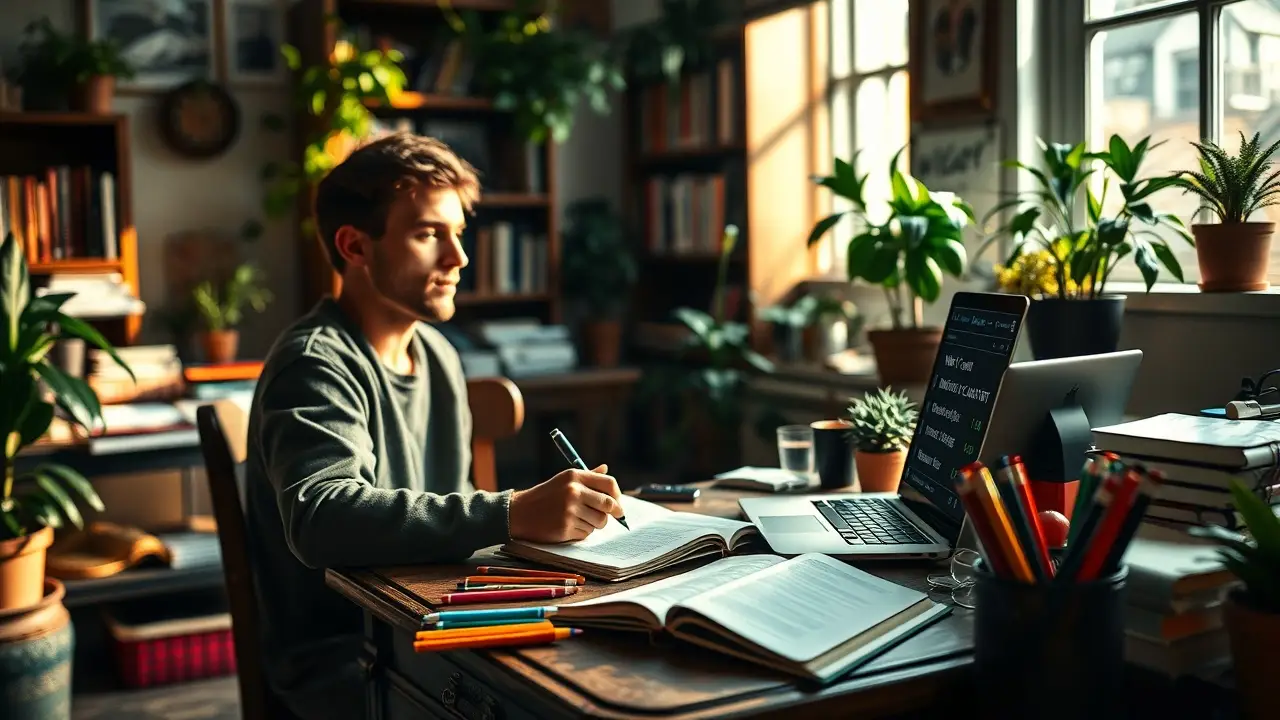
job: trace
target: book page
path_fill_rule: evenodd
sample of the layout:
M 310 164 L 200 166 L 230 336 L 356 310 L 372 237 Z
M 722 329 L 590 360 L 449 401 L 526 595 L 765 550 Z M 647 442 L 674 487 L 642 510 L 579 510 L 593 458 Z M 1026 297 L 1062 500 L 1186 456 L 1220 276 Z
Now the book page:
M 699 594 L 784 561 L 782 557 L 771 555 L 752 555 L 724 558 L 697 569 L 622 592 L 560 606 L 562 614 L 573 618 L 572 611 L 563 612 L 567 608 L 626 602 L 637 604 L 649 610 L 661 623 L 665 623 L 666 613 L 671 607 Z
M 922 593 L 882 579 L 821 554 L 806 554 L 767 568 L 686 600 L 679 604 L 718 624 L 727 630 L 781 657 L 800 663 L 810 661 L 902 611 L 926 596 Z

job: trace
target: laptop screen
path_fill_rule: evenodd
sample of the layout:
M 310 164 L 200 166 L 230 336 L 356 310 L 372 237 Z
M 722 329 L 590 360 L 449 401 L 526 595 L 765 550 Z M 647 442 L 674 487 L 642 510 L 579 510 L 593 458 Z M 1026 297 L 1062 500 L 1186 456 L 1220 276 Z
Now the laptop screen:
M 958 293 L 952 303 L 930 382 L 920 406 L 919 417 L 904 469 L 903 482 L 918 492 L 958 525 L 964 518 L 964 510 L 954 489 L 955 476 L 960 468 L 977 459 L 1003 376 L 1009 366 L 1025 312 L 1026 297 L 971 293 Z

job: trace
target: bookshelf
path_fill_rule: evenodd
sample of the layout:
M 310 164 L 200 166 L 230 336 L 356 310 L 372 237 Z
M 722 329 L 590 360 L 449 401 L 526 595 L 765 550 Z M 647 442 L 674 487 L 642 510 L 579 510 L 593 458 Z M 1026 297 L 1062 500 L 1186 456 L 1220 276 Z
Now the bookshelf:
M 0 224 L 5 231 L 12 230 L 25 250 L 33 285 L 45 285 L 54 277 L 117 275 L 132 297 L 139 297 L 137 243 L 133 214 L 129 119 L 124 115 L 97 115 L 78 113 L 0 112 L 0 206 L 5 214 Z M 117 317 L 89 317 L 114 344 L 127 345 L 135 343 L 143 321 L 142 312 L 129 312 Z
M 358 48 L 395 47 L 405 55 L 402 65 L 408 80 L 407 90 L 386 106 L 367 104 L 376 117 L 375 132 L 409 130 L 441 139 L 481 172 L 482 193 L 463 243 L 470 260 L 456 299 L 460 320 L 517 315 L 559 323 L 562 309 L 557 282 L 560 255 L 554 142 L 532 146 L 516 135 L 509 113 L 496 109 L 490 99 L 470 92 L 475 59 L 466 57 L 437 3 L 420 0 L 300 0 L 289 11 L 290 42 L 300 50 L 303 68 L 326 62 L 340 38 L 352 39 Z M 341 279 L 332 271 L 319 238 L 303 237 L 299 243 L 304 272 L 304 304 L 308 306 L 324 295 L 338 293 Z M 451 8 L 497 14 L 513 11 L 517 4 L 510 0 L 451 0 Z M 304 129 L 316 120 L 301 115 Z M 338 27 L 325 21 L 330 16 L 340 19 Z

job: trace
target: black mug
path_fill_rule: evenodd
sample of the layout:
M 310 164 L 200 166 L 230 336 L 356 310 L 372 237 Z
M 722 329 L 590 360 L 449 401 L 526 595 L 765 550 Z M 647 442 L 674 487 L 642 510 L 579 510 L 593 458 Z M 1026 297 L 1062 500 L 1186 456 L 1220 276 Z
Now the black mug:
M 809 424 L 813 431 L 814 461 L 820 484 L 823 489 L 834 489 L 850 487 L 854 484 L 855 474 L 853 436 L 853 424 L 844 420 L 823 420 Z
M 1112 575 L 1087 582 L 1060 584 L 1052 582 L 1032 584 L 993 575 L 982 560 L 975 563 L 974 612 L 974 668 L 978 702 L 989 717 L 1032 716 L 1049 720 L 1124 718 L 1124 634 L 1126 566 Z

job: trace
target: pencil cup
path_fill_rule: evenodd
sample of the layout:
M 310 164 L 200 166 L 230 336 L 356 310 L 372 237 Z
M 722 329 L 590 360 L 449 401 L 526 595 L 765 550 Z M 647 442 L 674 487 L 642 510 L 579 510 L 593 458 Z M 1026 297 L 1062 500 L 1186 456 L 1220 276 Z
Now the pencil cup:
M 975 681 L 985 717 L 1034 717 L 1040 720 L 1096 719 L 1120 717 L 1123 711 L 1124 645 L 1124 598 L 1127 568 L 1108 577 L 1085 583 L 1059 584 L 1051 583 L 1029 584 L 993 575 L 982 560 L 975 564 Z
M 844 420 L 824 420 L 811 423 L 813 434 L 814 463 L 821 487 L 825 489 L 847 488 L 853 485 L 855 473 L 852 423 Z

